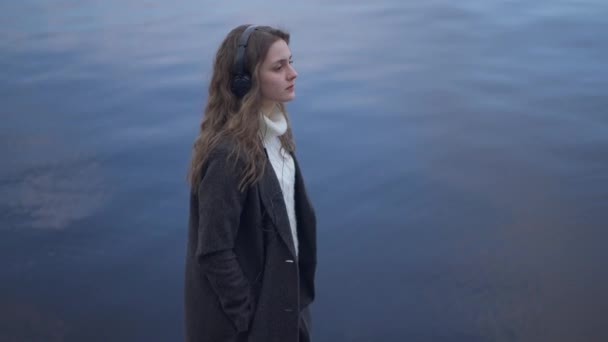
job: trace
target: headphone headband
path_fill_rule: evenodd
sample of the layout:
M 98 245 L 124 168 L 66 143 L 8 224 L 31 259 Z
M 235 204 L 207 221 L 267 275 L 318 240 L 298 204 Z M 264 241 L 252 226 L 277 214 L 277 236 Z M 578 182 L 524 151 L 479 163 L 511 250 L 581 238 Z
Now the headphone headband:
M 249 25 L 244 31 L 239 38 L 237 50 L 234 67 L 234 71 L 235 75 L 243 75 L 245 72 L 245 63 L 246 59 L 245 57 L 245 53 L 249 38 L 251 34 L 257 27 L 257 25 Z

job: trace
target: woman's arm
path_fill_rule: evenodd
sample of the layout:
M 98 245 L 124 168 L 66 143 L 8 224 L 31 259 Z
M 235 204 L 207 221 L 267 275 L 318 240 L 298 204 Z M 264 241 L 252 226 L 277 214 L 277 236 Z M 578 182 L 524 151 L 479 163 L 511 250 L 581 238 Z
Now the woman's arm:
M 239 179 L 237 169 L 227 159 L 226 153 L 215 153 L 209 157 L 202 174 L 202 179 L 198 187 L 199 215 L 197 258 L 205 275 L 209 281 L 221 304 L 224 311 L 232 321 L 239 332 L 248 330 L 253 308 L 253 301 L 250 285 L 239 264 L 233 249 L 240 222 L 240 218 L 245 198 L 245 192 L 239 191 L 238 186 Z

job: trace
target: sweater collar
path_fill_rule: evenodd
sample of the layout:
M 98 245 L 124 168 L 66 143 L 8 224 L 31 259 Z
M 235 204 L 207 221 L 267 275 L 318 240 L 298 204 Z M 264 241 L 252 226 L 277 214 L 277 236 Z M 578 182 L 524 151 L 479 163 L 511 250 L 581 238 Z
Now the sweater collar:
M 264 141 L 265 140 L 273 139 L 282 135 L 287 131 L 287 122 L 285 116 L 283 112 L 279 110 L 278 106 L 275 106 L 269 114 L 261 113 L 260 118 L 260 134 Z

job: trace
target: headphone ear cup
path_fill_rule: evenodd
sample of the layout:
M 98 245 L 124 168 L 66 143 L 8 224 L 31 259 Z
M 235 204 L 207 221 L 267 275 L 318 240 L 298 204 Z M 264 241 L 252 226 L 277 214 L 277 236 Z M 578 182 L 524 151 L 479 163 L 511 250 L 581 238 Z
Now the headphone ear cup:
M 242 75 L 237 75 L 232 79 L 231 84 L 231 90 L 236 97 L 240 98 L 244 97 L 248 93 L 251 88 L 252 83 L 249 75 L 244 74 Z

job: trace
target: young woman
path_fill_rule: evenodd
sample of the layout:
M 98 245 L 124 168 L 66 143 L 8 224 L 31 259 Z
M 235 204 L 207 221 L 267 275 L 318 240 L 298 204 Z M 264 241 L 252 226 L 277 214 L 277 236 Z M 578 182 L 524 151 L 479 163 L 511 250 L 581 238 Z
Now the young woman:
M 288 33 L 268 26 L 241 25 L 232 30 L 221 44 L 215 58 L 208 98 L 199 134 L 194 143 L 189 179 L 191 186 L 189 228 L 185 283 L 185 307 L 186 341 L 195 342 L 245 341 L 252 342 L 310 342 L 310 306 L 315 296 L 316 242 L 316 217 L 306 192 L 303 178 L 294 153 L 295 147 L 284 103 L 294 99 L 297 73 L 293 67 Z

